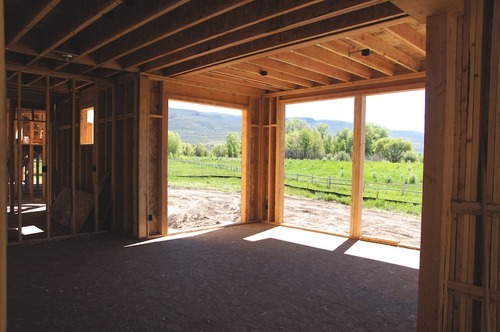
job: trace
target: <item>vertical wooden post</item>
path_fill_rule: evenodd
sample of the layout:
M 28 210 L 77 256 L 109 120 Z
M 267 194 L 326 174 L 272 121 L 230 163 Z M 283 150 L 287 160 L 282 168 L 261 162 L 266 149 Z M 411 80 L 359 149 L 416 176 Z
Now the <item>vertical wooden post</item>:
M 168 232 L 168 99 L 166 98 L 165 83 L 160 81 L 159 94 L 160 102 L 159 100 L 160 113 L 162 114 L 161 125 L 160 143 L 158 148 L 159 158 L 158 170 L 159 186 L 160 184 L 158 199 L 158 233 L 165 236 Z
M 147 234 L 148 212 L 148 190 L 147 183 L 148 179 L 147 175 L 148 165 L 147 167 L 148 159 L 149 121 L 149 87 L 150 83 L 148 77 L 141 75 L 139 79 L 139 96 L 138 133 L 138 163 L 139 167 L 137 168 L 138 186 L 134 194 L 137 196 L 138 214 L 136 217 L 137 227 L 137 232 L 136 236 L 139 238 L 145 238 L 149 235 Z
M 92 168 L 93 173 L 94 195 L 94 232 L 99 232 L 99 161 L 99 116 L 100 112 L 99 103 L 99 96 L 100 88 L 99 83 L 96 83 L 96 92 L 94 106 L 94 120 L 93 127 L 94 131 L 93 160 L 93 164 Z
M 10 199 L 9 201 L 10 205 L 10 214 L 14 214 L 15 201 L 16 191 L 16 185 L 17 181 L 16 172 L 17 167 L 16 156 L 16 148 L 15 135 L 16 131 L 15 126 L 15 119 L 16 109 L 10 102 L 10 113 L 8 118 L 8 122 L 9 130 L 7 131 L 9 134 L 8 141 L 9 139 L 9 165 Z
M 43 178 L 42 184 L 44 189 L 45 194 L 46 206 L 46 234 L 48 238 L 51 236 L 51 199 L 52 191 L 51 193 L 52 171 L 52 164 L 51 159 L 52 143 L 50 138 L 52 133 L 50 129 L 52 120 L 51 116 L 50 97 L 50 78 L 48 75 L 46 78 L 46 93 L 45 106 L 46 110 L 45 121 L 45 127 L 43 148 L 44 150 L 43 161 L 45 168 L 45 172 Z
M 18 239 L 20 243 L 22 240 L 22 202 L 23 192 L 22 183 L 23 173 L 22 169 L 23 167 L 22 136 L 22 124 L 21 120 L 22 96 L 22 76 L 20 71 L 17 74 L 18 79 L 17 86 L 18 90 L 17 97 L 17 123 L 18 129 L 17 156 L 18 176 L 17 180 L 18 184 L 18 231 Z
M 285 167 L 284 163 L 285 159 L 285 105 L 277 100 L 276 111 L 276 130 L 275 132 L 276 136 L 275 143 L 276 145 L 274 150 L 276 154 L 275 161 L 276 166 L 275 169 L 275 195 L 274 199 L 275 205 L 275 222 L 279 223 L 283 223 L 284 219 L 284 185 Z
M 252 192 L 251 187 L 252 176 L 251 176 L 253 168 L 250 162 L 253 153 L 253 149 L 251 149 L 252 119 L 251 115 L 253 111 L 253 101 L 248 108 L 242 111 L 242 160 L 241 183 L 241 222 L 247 222 L 251 220 L 251 196 Z
M 350 222 L 350 238 L 359 238 L 361 235 L 362 211 L 363 205 L 364 170 L 365 146 L 365 130 L 366 108 L 366 96 L 362 95 L 355 95 L 354 106 L 354 128 L 353 133 L 352 184 L 351 199 Z
M 116 87 L 114 84 L 111 89 L 112 89 L 112 93 L 111 118 L 111 153 L 111 186 L 112 208 L 112 230 L 116 231 L 117 223 L 116 216 L 117 218 L 117 202 L 118 200 L 116 186 L 117 177 L 116 170 L 116 153 L 117 155 L 116 146 L 116 138 L 117 134 L 116 127 L 117 123 L 116 114 L 116 108 L 115 93 Z
M 7 220 L 6 209 L 0 210 L 0 331 L 7 331 L 7 242 Z M 5 70 L 0 70 L 0 157 L 0 187 L 7 183 L 7 168 L 6 170 L 8 148 L 7 147 L 7 129 L 6 106 L 6 83 Z M 0 24 L 0 68 L 5 68 L 5 57 L 4 34 L 4 24 Z M 0 21 L 4 23 L 4 1 L 0 0 Z M 7 201 L 5 186 L 0 192 L 0 202 L 5 203 Z
M 76 141 L 76 100 L 75 81 L 73 78 L 71 81 L 71 138 L 71 212 L 71 231 L 73 235 L 76 234 Z
M 443 314 L 446 310 L 445 305 L 445 260 L 447 244 L 447 236 L 451 220 L 452 175 L 453 161 L 452 155 L 453 149 L 455 104 L 457 19 L 445 13 L 427 18 L 427 76 L 426 80 L 425 147 L 423 190 L 421 250 L 419 281 L 419 290 L 417 318 L 417 331 L 440 331 L 443 326 Z

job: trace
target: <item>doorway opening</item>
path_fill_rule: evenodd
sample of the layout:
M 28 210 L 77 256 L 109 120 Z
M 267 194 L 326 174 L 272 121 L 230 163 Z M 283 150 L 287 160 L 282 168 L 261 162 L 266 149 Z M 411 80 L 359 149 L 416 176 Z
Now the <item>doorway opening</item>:
M 230 225 L 241 221 L 241 152 L 242 110 L 230 108 L 170 99 L 168 103 L 169 108 L 168 131 L 168 229 L 169 233 L 216 226 Z
M 352 164 L 351 159 L 353 139 L 352 133 L 354 112 L 354 97 L 335 99 L 286 105 L 285 112 L 286 116 L 285 135 L 285 181 L 284 222 L 291 225 L 345 235 L 349 235 L 349 208 L 351 185 Z

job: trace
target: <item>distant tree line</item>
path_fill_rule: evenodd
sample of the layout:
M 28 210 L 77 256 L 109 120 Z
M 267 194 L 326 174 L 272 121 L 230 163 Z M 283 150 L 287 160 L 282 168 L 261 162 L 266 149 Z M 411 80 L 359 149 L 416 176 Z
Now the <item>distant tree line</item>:
M 290 119 L 286 121 L 285 134 L 286 145 L 285 154 L 285 158 L 296 159 L 317 159 L 340 160 L 351 160 L 353 141 L 353 132 L 349 128 L 345 128 L 332 135 L 328 125 L 320 123 L 313 127 L 303 120 L 297 119 Z M 411 142 L 398 138 L 390 138 L 388 129 L 375 124 L 367 124 L 365 131 L 365 155 L 368 159 L 377 160 L 386 160 L 392 162 L 398 162 L 402 161 L 413 162 L 418 161 L 419 157 L 413 148 Z
M 206 157 L 210 156 L 219 157 L 241 157 L 241 140 L 239 134 L 234 132 L 231 132 L 227 134 L 225 143 L 221 143 L 214 145 L 198 143 L 195 144 L 183 143 L 178 133 L 168 131 L 168 145 L 169 157 L 190 156 Z
M 345 128 L 332 135 L 327 124 L 319 124 L 313 127 L 303 120 L 289 118 L 286 122 L 285 131 L 285 157 L 292 159 L 322 159 L 327 160 L 350 161 L 352 156 L 353 136 L 352 130 Z M 411 142 L 398 138 L 390 138 L 388 129 L 375 124 L 367 124 L 365 131 L 365 155 L 367 159 L 376 160 L 386 160 L 392 162 L 398 162 L 402 161 L 411 162 L 417 161 L 422 158 L 414 151 Z M 168 131 L 168 142 L 169 156 L 174 157 L 183 156 L 214 157 L 241 157 L 241 139 L 238 133 L 232 132 L 228 133 L 225 143 L 211 145 L 199 143 L 195 144 L 183 143 L 178 133 Z

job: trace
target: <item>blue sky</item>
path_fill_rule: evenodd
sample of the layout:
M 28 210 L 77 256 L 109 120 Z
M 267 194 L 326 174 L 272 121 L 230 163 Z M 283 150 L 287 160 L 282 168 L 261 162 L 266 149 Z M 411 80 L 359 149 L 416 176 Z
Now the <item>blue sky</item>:
M 389 129 L 398 130 L 407 130 L 420 132 L 424 133 L 425 107 L 425 90 L 415 90 L 395 93 L 371 95 L 367 96 L 366 123 L 374 123 Z M 354 102 L 353 98 L 341 98 L 314 102 L 290 104 L 286 106 L 286 117 L 307 117 L 319 120 L 321 119 L 336 120 L 351 122 L 353 121 L 353 112 Z M 216 112 L 237 115 L 241 114 L 238 110 L 208 105 L 180 102 L 181 101 L 169 100 L 169 107 L 195 110 L 203 112 Z

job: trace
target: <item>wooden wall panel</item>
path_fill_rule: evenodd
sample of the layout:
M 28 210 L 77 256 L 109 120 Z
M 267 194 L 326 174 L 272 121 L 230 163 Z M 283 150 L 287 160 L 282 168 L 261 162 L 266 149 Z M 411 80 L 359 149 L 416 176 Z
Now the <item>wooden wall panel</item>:
M 427 56 L 426 127 L 424 173 L 424 191 L 421 260 L 419 287 L 418 329 L 422 331 L 496 331 L 499 327 L 499 307 L 500 303 L 499 280 L 500 267 L 499 223 L 500 143 L 498 132 L 500 128 L 499 83 L 500 5 L 491 0 L 465 1 L 464 15 L 456 18 L 445 15 L 427 18 L 428 51 Z M 448 30 L 456 24 L 456 36 Z M 452 133 L 448 124 L 453 124 Z

